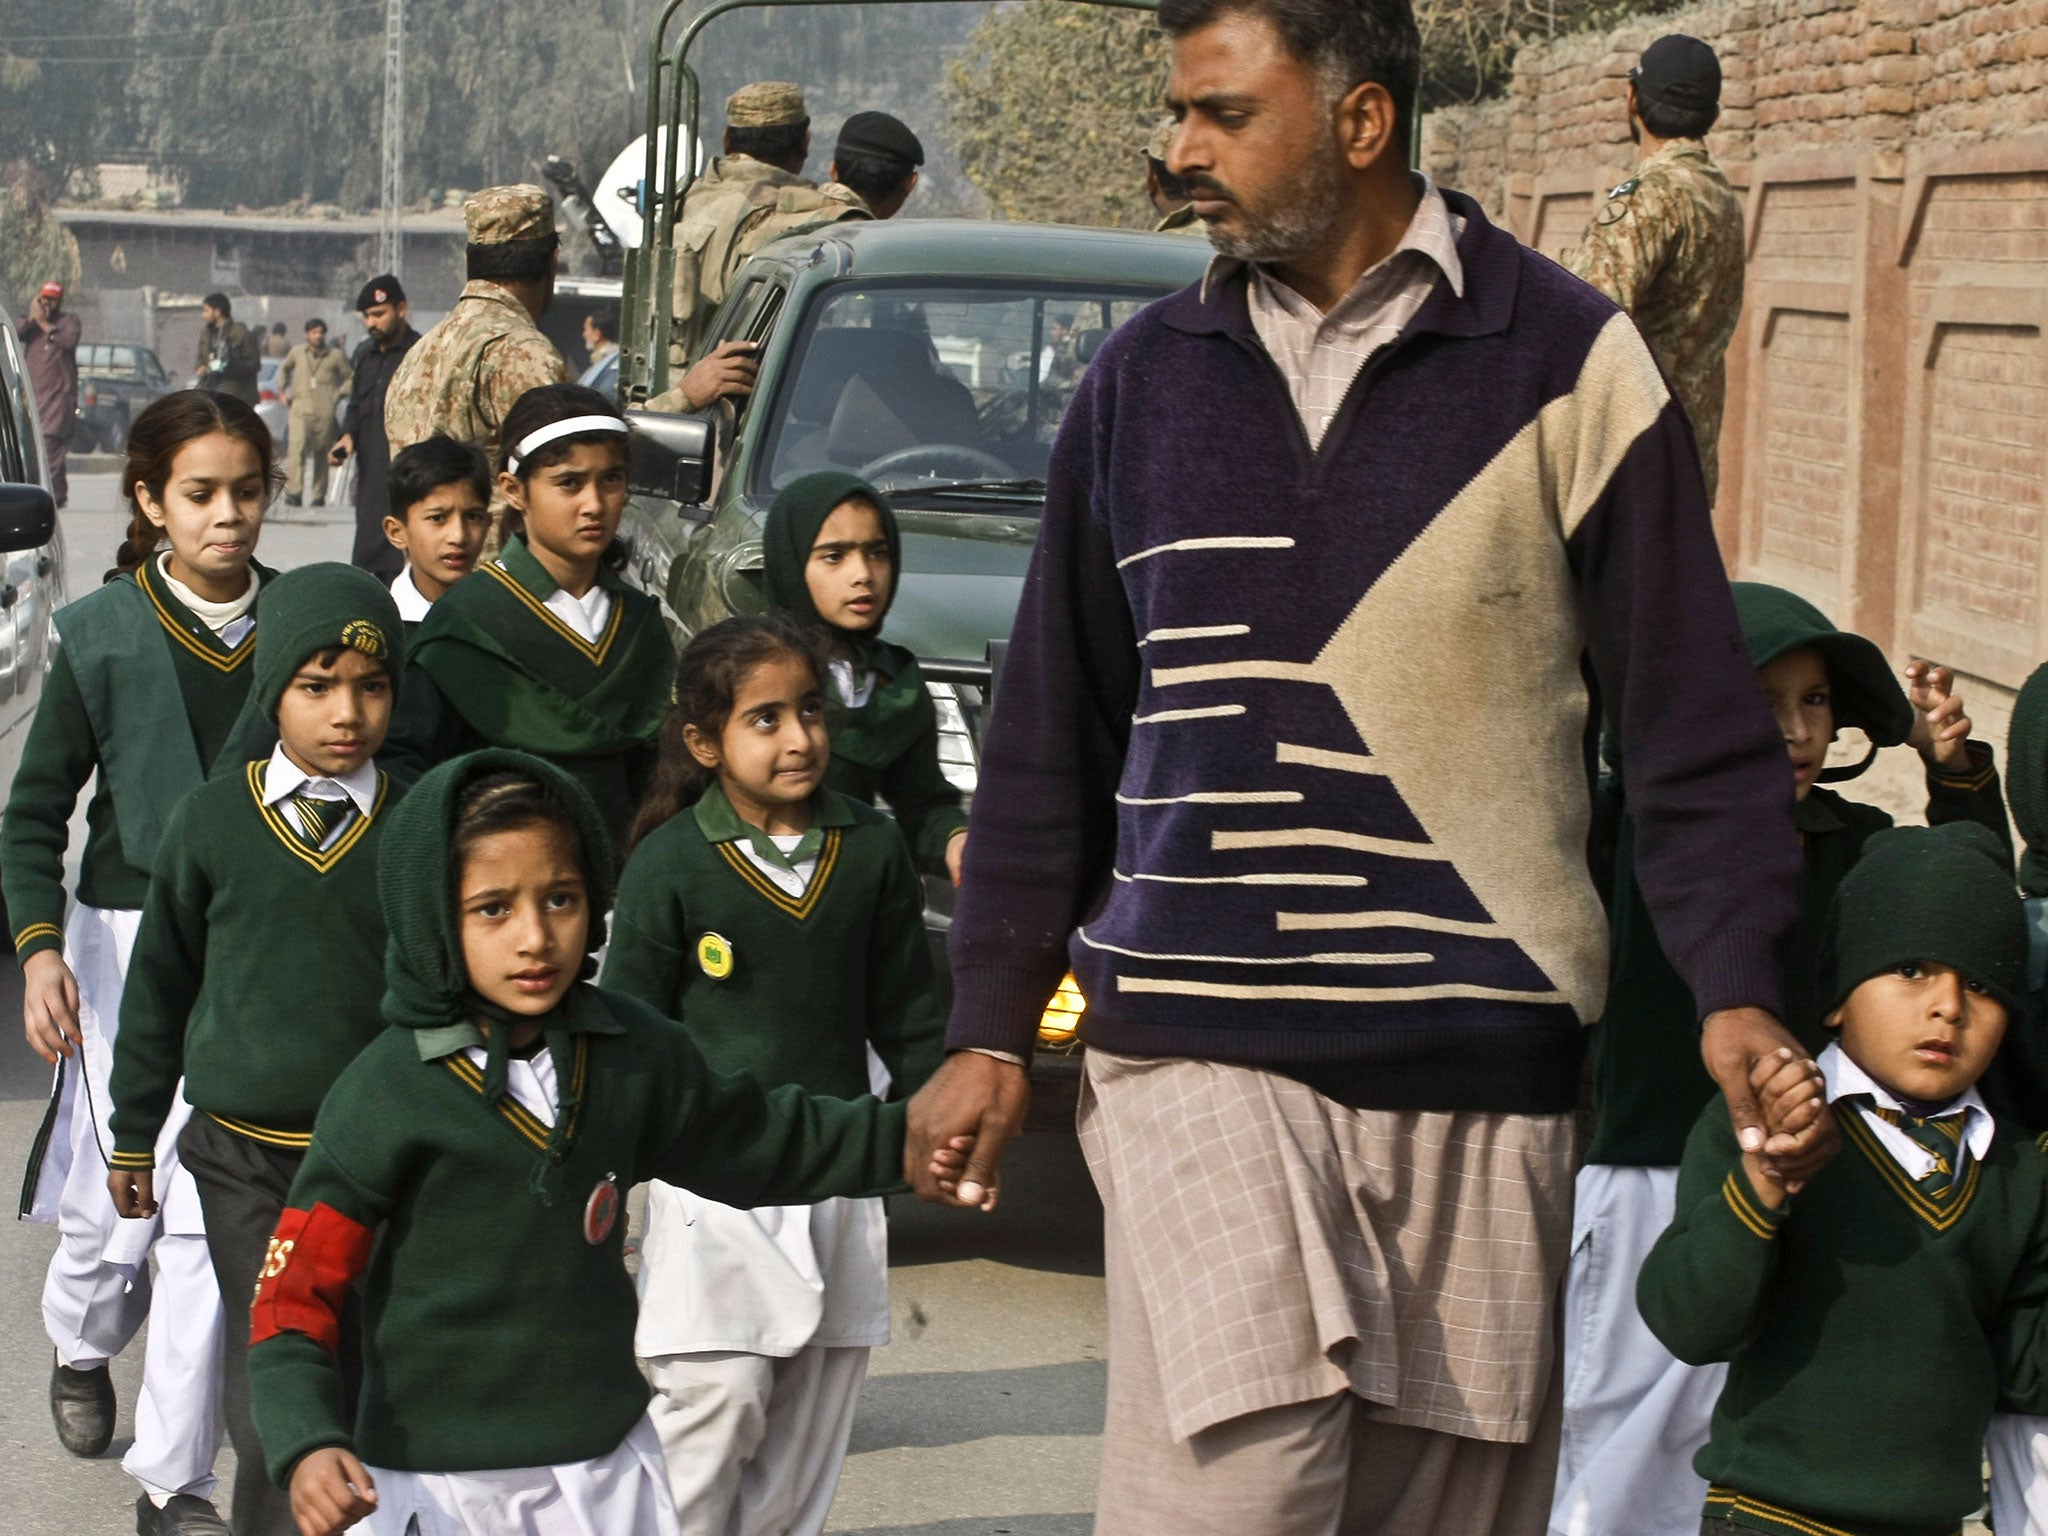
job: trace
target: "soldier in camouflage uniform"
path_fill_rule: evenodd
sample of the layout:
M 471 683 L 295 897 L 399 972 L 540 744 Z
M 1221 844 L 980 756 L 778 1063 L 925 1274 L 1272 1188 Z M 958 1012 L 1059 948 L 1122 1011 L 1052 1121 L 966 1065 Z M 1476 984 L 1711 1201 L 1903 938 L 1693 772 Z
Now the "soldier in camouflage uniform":
M 741 88 L 728 99 L 723 153 L 692 183 L 683 201 L 675 234 L 676 261 L 672 313 L 672 364 L 679 366 L 697 351 L 705 328 L 725 294 L 734 242 L 744 222 L 762 212 L 757 193 L 772 199 L 784 188 L 818 189 L 800 175 L 810 148 L 809 113 L 800 86 L 784 82 L 757 82 Z
M 1711 504 L 1718 488 L 1718 444 L 1725 397 L 1724 358 L 1742 307 L 1746 240 L 1742 205 L 1702 141 L 1718 115 L 1722 71 L 1710 46 L 1694 38 L 1672 34 L 1650 45 L 1631 74 L 1628 100 L 1631 134 L 1643 151 L 1636 175 L 1614 189 L 1567 260 L 1570 269 L 1605 293 L 1631 315 L 1693 424 Z
M 1147 195 L 1160 217 L 1154 231 L 1207 237 L 1207 227 L 1194 212 L 1192 201 L 1184 187 L 1168 168 L 1167 160 L 1178 125 L 1172 117 L 1166 117 L 1154 126 L 1145 147 Z
M 563 358 L 534 322 L 553 300 L 557 243 L 551 196 L 537 185 L 521 184 L 477 191 L 464 204 L 467 282 L 450 313 L 406 353 L 387 389 L 384 418 L 391 455 L 438 432 L 481 449 L 495 464 L 500 424 L 518 397 L 535 386 L 568 381 L 571 375 Z M 504 502 L 494 495 L 491 548 L 496 548 Z

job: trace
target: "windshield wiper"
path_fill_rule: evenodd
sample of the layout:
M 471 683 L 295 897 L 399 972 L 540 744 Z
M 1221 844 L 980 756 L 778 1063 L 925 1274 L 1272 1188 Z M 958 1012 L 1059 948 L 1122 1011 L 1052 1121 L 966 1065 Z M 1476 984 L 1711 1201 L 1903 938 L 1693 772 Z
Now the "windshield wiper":
M 1041 478 L 1013 478 L 946 481 L 925 483 L 916 481 L 900 484 L 890 483 L 883 488 L 895 495 L 922 495 L 941 494 L 1017 496 L 1022 495 L 1042 497 L 1048 486 Z

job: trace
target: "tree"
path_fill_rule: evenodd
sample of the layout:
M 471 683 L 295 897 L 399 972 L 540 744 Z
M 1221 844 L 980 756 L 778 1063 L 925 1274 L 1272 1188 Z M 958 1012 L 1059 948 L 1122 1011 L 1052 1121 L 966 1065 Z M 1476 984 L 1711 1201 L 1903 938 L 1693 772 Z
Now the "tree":
M 1144 186 L 1143 148 L 1163 109 L 1168 69 L 1166 43 L 1151 15 L 1072 4 L 1069 0 L 1027 0 L 1023 5 L 991 14 L 973 31 L 963 55 L 948 72 L 942 93 L 950 136 L 966 173 L 1002 217 L 1013 219 L 1144 228 L 1155 217 Z

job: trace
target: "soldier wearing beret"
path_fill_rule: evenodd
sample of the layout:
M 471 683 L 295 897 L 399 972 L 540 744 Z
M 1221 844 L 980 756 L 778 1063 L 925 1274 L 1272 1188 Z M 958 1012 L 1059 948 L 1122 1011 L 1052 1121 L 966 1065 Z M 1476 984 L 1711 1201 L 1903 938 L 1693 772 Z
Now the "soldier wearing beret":
M 494 456 L 504 416 L 525 390 L 571 378 L 565 361 L 535 323 L 553 299 L 558 242 L 550 195 L 537 185 L 521 184 L 480 190 L 465 202 L 467 282 L 450 313 L 405 356 L 391 382 L 385 408 L 386 431 L 393 454 L 439 432 Z M 493 549 L 504 503 L 494 498 Z
M 838 138 L 825 185 L 817 186 L 755 187 L 726 261 L 724 280 L 727 289 L 746 259 L 777 240 L 852 219 L 887 219 L 899 212 L 915 189 L 925 152 L 913 131 L 890 114 L 866 110 L 848 118 Z
M 1207 228 L 1194 213 L 1192 202 L 1183 184 L 1168 170 L 1167 159 L 1178 126 L 1172 117 L 1165 117 L 1156 125 L 1149 136 L 1145 149 L 1147 194 L 1159 216 L 1155 231 L 1206 237 Z
M 357 526 L 351 561 L 389 583 L 402 567 L 402 559 L 383 534 L 383 520 L 388 511 L 386 479 L 392 454 L 384 423 L 388 389 L 402 361 L 422 337 L 409 323 L 407 296 L 396 275 L 384 274 L 370 279 L 358 294 L 355 305 L 367 334 L 350 361 L 353 375 L 340 438 L 328 455 L 330 464 L 340 465 L 353 454 L 358 462 L 353 492 Z
M 1709 44 L 1676 33 L 1653 42 L 1631 72 L 1627 103 L 1631 137 L 1642 149 L 1637 174 L 1614 188 L 1565 264 L 1628 311 L 1669 380 L 1694 429 L 1710 502 L 1718 487 L 1718 442 L 1725 395 L 1724 358 L 1742 306 L 1746 239 L 1742 204 L 1702 142 L 1718 116 L 1722 78 L 1720 64 Z

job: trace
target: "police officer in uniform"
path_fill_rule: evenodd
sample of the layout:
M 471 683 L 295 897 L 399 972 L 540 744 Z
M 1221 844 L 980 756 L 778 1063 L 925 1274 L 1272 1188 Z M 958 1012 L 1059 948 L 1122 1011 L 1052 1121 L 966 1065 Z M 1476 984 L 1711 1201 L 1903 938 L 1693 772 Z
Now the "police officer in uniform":
M 1677 33 L 1654 41 L 1631 72 L 1627 104 L 1631 136 L 1642 152 L 1636 175 L 1612 190 L 1566 265 L 1629 312 L 1694 426 L 1710 502 L 1717 491 L 1719 435 L 1725 396 L 1724 358 L 1744 299 L 1745 226 L 1741 203 L 1702 141 L 1718 116 L 1722 76 L 1718 59 L 1708 43 Z
M 330 452 L 337 441 L 337 415 L 345 392 L 349 389 L 353 376 L 339 349 L 328 347 L 325 321 L 315 318 L 304 323 L 305 342 L 288 350 L 278 374 L 279 389 L 289 407 L 286 494 L 287 506 L 301 506 L 306 460 L 312 458 L 313 470 L 310 497 L 313 506 L 325 506 Z
M 572 378 L 564 359 L 535 323 L 553 300 L 558 244 L 551 196 L 537 185 L 520 184 L 477 191 L 464 204 L 467 282 L 450 313 L 405 355 L 390 383 L 385 409 L 386 434 L 393 454 L 438 432 L 474 446 L 495 459 L 500 425 L 518 397 L 531 388 Z M 496 547 L 504 502 L 494 496 L 492 548 Z
M 397 276 L 385 273 L 373 278 L 359 291 L 355 306 L 367 334 L 351 359 L 353 376 L 340 438 L 328 455 L 330 465 L 340 465 L 353 454 L 358 464 L 353 488 L 357 527 L 351 561 L 389 583 L 403 566 L 403 558 L 384 535 L 383 520 L 388 510 L 387 478 L 392 452 L 385 430 L 385 410 L 389 386 L 404 357 L 422 337 L 409 323 L 407 296 Z
M 853 195 L 855 205 L 874 219 L 887 220 L 901 211 L 919 182 L 919 169 L 925 162 L 925 152 L 915 132 L 894 116 L 880 111 L 864 111 L 851 115 L 844 123 L 837 139 L 824 193 L 841 187 Z
M 1194 212 L 1192 202 L 1184 186 L 1168 169 L 1167 158 L 1178 127 L 1173 118 L 1167 116 L 1156 125 L 1149 136 L 1145 149 L 1147 195 L 1160 217 L 1154 228 L 1156 232 L 1192 235 L 1206 238 L 1207 228 Z

